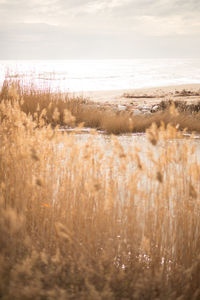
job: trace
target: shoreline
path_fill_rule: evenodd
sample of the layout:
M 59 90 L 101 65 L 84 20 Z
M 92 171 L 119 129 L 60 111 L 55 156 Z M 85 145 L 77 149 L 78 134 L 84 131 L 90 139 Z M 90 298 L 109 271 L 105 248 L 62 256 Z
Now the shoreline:
M 69 94 L 70 96 L 81 97 L 86 98 L 93 102 L 104 105 L 132 105 L 136 106 L 140 105 L 149 106 L 155 105 L 161 101 L 164 100 L 174 99 L 179 100 L 186 101 L 189 103 L 193 102 L 200 101 L 200 83 L 195 84 L 188 84 L 174 85 L 153 87 L 147 88 L 127 89 L 96 91 L 70 92 Z M 184 90 L 192 92 L 190 95 L 183 96 L 181 93 Z M 199 95 L 194 95 L 195 93 L 199 93 Z M 124 96 L 129 95 L 130 97 Z

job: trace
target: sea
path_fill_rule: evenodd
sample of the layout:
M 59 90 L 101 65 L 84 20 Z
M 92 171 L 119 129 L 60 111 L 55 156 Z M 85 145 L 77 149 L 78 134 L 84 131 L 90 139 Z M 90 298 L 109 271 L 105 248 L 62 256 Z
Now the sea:
M 124 59 L 90 60 L 0 60 L 0 88 L 3 84 L 4 80 L 19 81 L 26 87 L 32 87 L 40 89 L 49 89 L 53 92 L 73 92 L 96 91 L 100 90 L 102 91 L 126 89 L 144 88 L 164 86 L 184 84 L 200 83 L 200 59 L 179 59 Z

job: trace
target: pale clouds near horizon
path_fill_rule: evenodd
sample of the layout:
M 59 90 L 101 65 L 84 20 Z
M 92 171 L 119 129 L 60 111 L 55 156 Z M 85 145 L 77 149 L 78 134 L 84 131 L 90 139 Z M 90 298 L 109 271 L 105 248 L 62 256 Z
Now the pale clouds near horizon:
M 147 57 L 198 57 L 200 44 L 200 0 L 80 0 L 0 0 L 0 39 L 1 43 L 0 54 L 0 58 L 34 58 L 38 59 L 51 58 L 124 58 Z

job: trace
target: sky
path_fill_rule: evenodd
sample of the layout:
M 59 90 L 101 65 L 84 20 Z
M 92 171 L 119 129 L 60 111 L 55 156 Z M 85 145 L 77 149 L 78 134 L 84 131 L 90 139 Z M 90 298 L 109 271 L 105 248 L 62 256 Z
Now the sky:
M 158 58 L 200 58 L 200 0 L 0 0 L 0 59 L 105 59 Z

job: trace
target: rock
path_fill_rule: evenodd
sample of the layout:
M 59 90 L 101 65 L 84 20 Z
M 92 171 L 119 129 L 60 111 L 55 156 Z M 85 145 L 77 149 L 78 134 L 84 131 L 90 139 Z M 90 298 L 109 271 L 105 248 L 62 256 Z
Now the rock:
M 151 111 L 149 110 L 152 109 L 148 106 L 143 106 L 143 110 Z
M 125 111 L 127 108 L 127 106 L 118 104 L 118 110 L 121 111 Z
M 142 113 L 142 111 L 138 109 L 134 109 L 132 113 L 134 114 L 132 115 L 141 115 Z
M 142 113 L 145 114 L 151 114 L 150 110 L 149 109 L 147 110 L 142 110 Z
M 127 110 L 131 110 L 131 111 L 137 108 L 135 107 L 137 106 L 132 105 L 128 105 L 127 108 Z
M 153 112 L 157 112 L 159 109 L 159 105 L 154 105 L 151 109 L 150 111 Z

